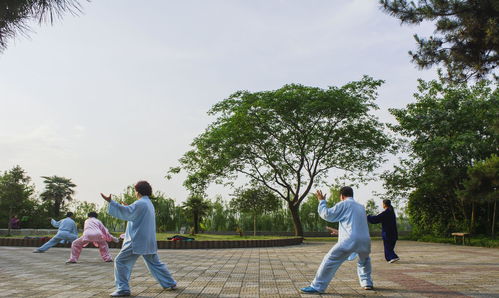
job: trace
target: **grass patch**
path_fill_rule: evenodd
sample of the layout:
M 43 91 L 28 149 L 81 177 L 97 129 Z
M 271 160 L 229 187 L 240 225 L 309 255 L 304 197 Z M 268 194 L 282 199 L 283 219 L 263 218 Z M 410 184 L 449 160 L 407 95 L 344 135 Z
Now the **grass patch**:
M 455 244 L 455 241 L 453 237 L 438 237 L 430 235 L 411 235 L 407 236 L 402 236 L 398 238 L 401 240 L 408 240 L 424 242 L 439 243 Z M 494 248 L 499 248 L 499 238 L 494 239 L 489 236 L 481 235 L 472 235 L 470 239 L 471 246 L 487 247 Z M 461 245 L 462 238 L 458 237 L 458 245 Z
M 260 240 L 279 239 L 296 238 L 291 236 L 256 236 L 248 235 L 242 236 L 236 235 L 221 235 L 209 234 L 199 233 L 201 234 L 191 235 L 185 234 L 181 236 L 195 238 L 196 241 L 215 241 L 226 240 L 224 241 L 231 240 Z M 167 240 L 167 238 L 178 234 L 160 233 L 156 233 L 157 240 Z

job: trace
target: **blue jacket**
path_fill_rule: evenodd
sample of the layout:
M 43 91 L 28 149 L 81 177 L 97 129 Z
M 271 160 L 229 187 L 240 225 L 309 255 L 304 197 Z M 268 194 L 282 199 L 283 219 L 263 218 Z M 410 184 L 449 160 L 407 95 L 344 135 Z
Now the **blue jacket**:
M 329 222 L 339 222 L 339 229 L 338 242 L 336 245 L 337 249 L 350 254 L 349 260 L 353 260 L 358 254 L 362 256 L 362 258 L 369 255 L 371 246 L 369 233 L 365 210 L 363 206 L 350 197 L 336 204 L 332 208 L 327 208 L 326 200 L 321 200 L 318 207 L 318 212 L 321 218 Z
M 375 224 L 382 223 L 382 240 L 388 240 L 393 241 L 398 239 L 398 234 L 396 222 L 396 217 L 393 208 L 386 208 L 383 212 L 378 215 L 374 216 L 369 214 L 367 217 L 369 223 Z
M 154 207 L 148 196 L 144 196 L 127 207 L 114 201 L 110 201 L 108 209 L 109 214 L 117 218 L 128 221 L 125 233 L 124 243 L 123 241 L 122 249 L 131 246 L 134 254 L 146 255 L 147 254 L 155 254 L 157 251 L 156 232 L 155 213 Z

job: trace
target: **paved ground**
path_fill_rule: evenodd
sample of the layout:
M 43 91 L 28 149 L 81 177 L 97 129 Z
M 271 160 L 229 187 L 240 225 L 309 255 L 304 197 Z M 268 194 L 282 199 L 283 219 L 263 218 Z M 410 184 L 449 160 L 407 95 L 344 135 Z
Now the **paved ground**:
M 142 261 L 137 262 L 132 275 L 132 293 L 138 297 L 288 297 L 312 296 L 299 294 L 299 288 L 309 285 L 323 256 L 333 243 L 308 243 L 299 246 L 289 247 L 234 249 L 187 250 L 160 250 L 160 257 L 168 266 L 180 286 L 176 291 L 163 290 L 147 271 Z M 495 249 L 404 241 L 398 241 L 396 250 L 402 261 L 389 265 L 384 261 L 381 241 L 373 241 L 372 251 L 374 291 L 366 291 L 360 288 L 356 274 L 356 262 L 345 262 L 323 296 L 350 297 L 361 296 L 424 297 L 457 297 L 462 296 L 485 297 L 499 297 L 499 249 Z M 66 266 L 65 262 L 69 255 L 69 248 L 53 248 L 43 254 L 32 254 L 32 248 L 14 247 L 0 247 L 0 297 L 106 297 L 114 290 L 113 264 L 101 262 L 97 249 L 84 249 L 78 264 Z M 111 254 L 116 255 L 119 250 L 113 249 Z

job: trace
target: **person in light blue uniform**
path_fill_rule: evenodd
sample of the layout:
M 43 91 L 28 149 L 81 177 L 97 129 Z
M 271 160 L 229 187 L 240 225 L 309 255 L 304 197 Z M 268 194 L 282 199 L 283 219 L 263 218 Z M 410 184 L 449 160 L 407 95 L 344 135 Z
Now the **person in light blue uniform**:
M 365 209 L 365 207 L 353 200 L 353 188 L 346 186 L 340 189 L 340 202 L 335 205 L 331 208 L 327 208 L 325 197 L 321 191 L 317 191 L 316 196 L 319 201 L 318 212 L 321 218 L 329 222 L 339 222 L 338 242 L 332 248 L 324 257 L 315 277 L 310 286 L 301 289 L 301 292 L 308 293 L 324 293 L 336 272 L 343 262 L 347 260 L 353 260 L 358 256 L 357 271 L 361 287 L 367 290 L 373 290 L 373 283 L 371 277 L 371 268 L 370 251 L 371 245 Z
M 101 193 L 102 197 L 109 202 L 108 213 L 117 218 L 128 221 L 126 229 L 124 241 L 120 252 L 116 257 L 114 261 L 114 270 L 116 287 L 116 291 L 109 295 L 113 297 L 130 296 L 131 294 L 129 283 L 132 269 L 138 257 L 142 256 L 148 269 L 153 276 L 164 289 L 176 289 L 176 283 L 165 264 L 161 262 L 157 254 L 155 211 L 154 207 L 149 197 L 152 195 L 152 189 L 149 183 L 145 181 L 139 181 L 135 186 L 135 192 L 138 200 L 129 206 L 125 206 L 111 200 L 111 195 L 107 196 Z
M 66 218 L 59 221 L 55 221 L 54 219 L 51 219 L 51 225 L 59 229 L 56 235 L 43 245 L 37 249 L 32 252 L 36 253 L 42 253 L 64 240 L 65 241 L 73 242 L 74 240 L 78 238 L 78 232 L 76 224 L 72 218 L 74 213 L 67 211 Z

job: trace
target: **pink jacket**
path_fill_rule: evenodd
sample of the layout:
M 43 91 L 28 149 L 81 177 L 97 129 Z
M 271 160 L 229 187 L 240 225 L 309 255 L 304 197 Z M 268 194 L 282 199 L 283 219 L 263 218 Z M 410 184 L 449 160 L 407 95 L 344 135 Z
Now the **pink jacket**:
M 101 221 L 96 218 L 91 217 L 86 220 L 84 224 L 83 240 L 96 243 L 103 241 L 109 242 L 113 241 L 113 236 L 109 232 L 107 228 L 103 225 Z

